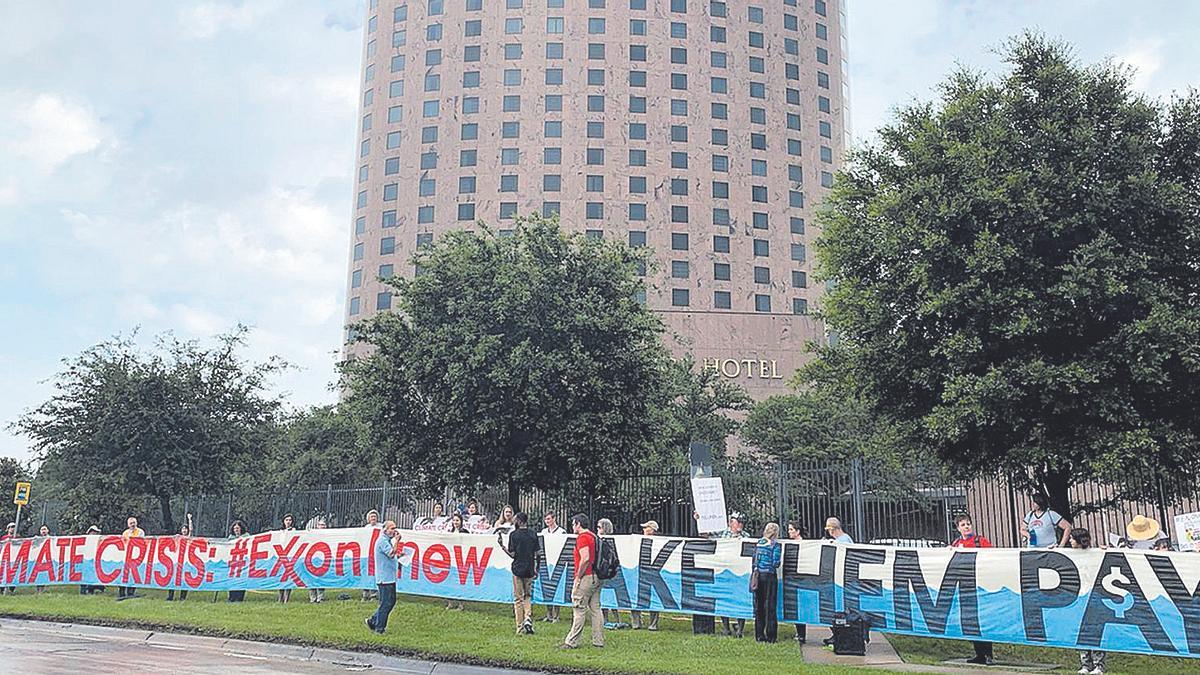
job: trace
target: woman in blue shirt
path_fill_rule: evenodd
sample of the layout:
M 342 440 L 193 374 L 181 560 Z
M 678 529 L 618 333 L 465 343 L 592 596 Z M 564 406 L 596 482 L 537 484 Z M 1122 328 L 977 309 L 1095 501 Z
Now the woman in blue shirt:
M 775 643 L 777 636 L 777 575 L 781 560 L 781 545 L 777 540 L 779 533 L 779 524 L 772 522 L 765 526 L 762 537 L 758 542 L 755 549 L 751 582 L 754 598 L 755 637 L 757 641 Z

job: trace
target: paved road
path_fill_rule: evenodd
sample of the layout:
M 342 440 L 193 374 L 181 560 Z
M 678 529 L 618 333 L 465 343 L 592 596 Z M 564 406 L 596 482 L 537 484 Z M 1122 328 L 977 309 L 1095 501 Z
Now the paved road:
M 0 619 L 0 669 L 5 673 L 57 674 L 98 673 L 170 673 L 174 675 L 242 673 L 323 673 L 357 671 L 375 671 L 389 673 L 416 673 L 427 675 L 528 675 L 528 672 L 439 663 L 364 653 L 167 633 L 45 622 Z

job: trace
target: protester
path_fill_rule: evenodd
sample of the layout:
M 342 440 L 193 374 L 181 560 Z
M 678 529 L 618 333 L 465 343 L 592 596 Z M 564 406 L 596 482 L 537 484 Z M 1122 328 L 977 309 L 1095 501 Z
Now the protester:
M 50 530 L 46 524 L 42 524 L 39 528 L 38 537 L 50 537 Z M 45 585 L 35 585 L 35 592 L 39 594 L 43 593 L 46 587 Z
M 762 537 L 756 545 L 752 564 L 751 587 L 754 599 L 755 640 L 759 642 L 775 643 L 777 639 L 777 620 L 778 570 L 781 563 L 782 547 L 778 541 L 779 527 L 778 523 L 770 522 L 764 528 Z
M 380 634 L 385 633 L 389 616 L 396 602 L 396 586 L 399 574 L 398 559 L 400 552 L 401 537 L 394 521 L 388 520 L 383 523 L 382 535 L 378 539 L 374 551 L 376 585 L 378 590 L 379 606 L 374 614 L 365 620 L 369 629 Z
M 511 570 L 513 577 L 514 614 L 517 634 L 534 634 L 532 611 L 532 584 L 537 571 L 537 556 L 539 548 L 538 536 L 528 527 L 528 515 L 520 511 L 513 518 L 515 529 L 509 534 L 507 544 L 503 540 L 503 534 L 498 532 L 497 537 L 504 549 L 512 559 Z
M 364 515 L 364 525 L 367 527 L 379 527 L 379 513 L 376 509 L 371 509 Z M 370 601 L 378 598 L 378 591 L 374 589 L 362 589 L 361 596 L 363 601 Z
M 456 512 L 451 515 L 449 532 L 454 533 L 465 534 L 469 533 L 465 526 L 463 517 L 460 513 Z M 464 602 L 457 600 L 448 600 L 444 609 L 461 611 L 465 609 Z
M 0 538 L 0 543 L 17 538 L 16 537 L 16 522 L 9 522 L 6 526 L 5 533 Z M 0 588 L 0 594 L 15 595 L 15 586 L 9 586 Z
M 717 539 L 744 539 L 748 537 L 744 532 L 744 516 L 736 512 L 731 515 L 727 529 L 717 535 Z M 721 618 L 723 632 L 724 636 L 733 636 L 737 638 L 743 638 L 745 618 L 738 618 L 733 621 L 733 628 L 731 632 L 731 618 L 723 616 Z M 694 513 L 694 518 L 699 519 L 698 513 Z
M 486 516 L 480 513 L 478 502 L 474 499 L 470 499 L 467 504 L 467 510 L 464 520 L 469 531 L 475 533 L 486 532 L 491 529 Z
M 295 531 L 294 518 L 292 514 L 288 513 L 282 518 L 281 529 L 285 532 L 290 532 Z M 278 589 L 278 602 L 285 603 L 289 602 L 292 591 L 293 590 L 289 588 Z
M 101 585 L 90 585 L 84 584 L 80 586 L 80 595 L 89 595 L 104 591 L 105 587 Z M 86 530 L 86 535 L 97 535 L 101 534 L 101 530 L 98 526 L 93 524 Z M 0 541 L 2 541 L 3 537 L 0 537 Z
M 512 505 L 504 505 L 501 510 L 499 518 L 492 529 L 492 533 L 497 534 L 507 534 L 515 529 L 514 512 Z
M 590 520 L 586 515 L 579 513 L 572 517 L 572 530 L 576 536 L 573 558 L 575 573 L 572 588 L 573 618 L 571 629 L 560 648 L 574 649 L 579 647 L 585 622 L 591 622 L 591 642 L 594 647 L 604 647 L 603 618 L 600 605 L 600 586 L 593 567 L 598 555 L 597 537 L 590 530 Z
M 138 521 L 136 517 L 131 516 L 127 518 L 127 527 L 121 535 L 127 546 L 130 539 L 136 537 L 145 537 L 145 531 L 138 527 Z M 122 586 L 118 588 L 118 595 L 117 600 L 119 601 L 135 597 L 135 588 L 131 586 Z
M 310 603 L 322 603 L 325 598 L 325 589 L 321 588 L 312 588 L 310 587 L 308 591 Z M 314 529 L 327 529 L 327 519 L 323 516 L 318 516 L 315 520 L 314 525 Z
M 974 531 L 971 517 L 965 513 L 955 517 L 955 525 L 959 535 L 949 546 L 956 548 L 989 548 L 993 547 L 992 543 L 985 537 L 978 534 Z M 971 641 L 976 655 L 972 658 L 967 660 L 967 663 L 979 665 L 989 665 L 993 663 L 993 643 L 986 641 Z
M 181 526 L 180 531 L 178 536 L 183 537 L 191 537 L 191 531 L 189 526 L 185 524 Z M 189 591 L 185 589 L 178 590 L 179 596 L 179 601 L 183 601 L 186 600 Z M 167 601 L 174 601 L 175 599 L 176 589 L 168 589 Z
M 543 521 L 544 526 L 540 534 L 564 534 L 565 530 L 557 524 L 555 514 L 551 512 L 547 512 L 544 516 Z M 546 614 L 542 619 L 544 622 L 555 623 L 560 619 L 561 607 L 557 605 L 552 604 L 546 606 Z
M 245 537 L 249 535 L 244 522 L 240 520 L 234 520 L 230 527 L 230 539 L 237 539 Z M 232 603 L 244 601 L 246 591 L 244 590 L 232 590 L 228 591 L 228 602 Z
M 836 543 L 853 544 L 853 540 L 843 529 L 842 523 L 838 517 L 829 517 L 826 521 L 824 528 L 827 537 Z
M 619 629 L 629 625 L 622 623 L 619 609 L 606 609 L 602 608 L 601 612 L 604 620 L 604 627 L 607 629 Z M 598 546 L 597 551 L 597 556 L 599 553 L 599 543 L 603 541 L 605 537 L 611 537 L 614 532 L 614 526 L 610 519 L 606 518 L 602 518 L 597 521 L 595 533 L 597 537 Z M 603 582 L 597 576 L 598 586 L 599 589 L 603 589 Z M 597 590 L 597 597 L 599 598 L 601 591 Z M 610 545 L 613 541 L 609 539 Z
M 1102 675 L 1106 669 L 1106 652 L 1097 650 L 1079 650 L 1080 667 L 1077 672 L 1082 674 Z M 1082 528 L 1074 528 L 1068 532 L 1068 541 L 1071 548 L 1078 549 L 1088 549 L 1092 547 L 1091 535 L 1088 529 Z
M 1158 549 L 1160 541 L 1164 541 L 1169 549 L 1169 537 L 1163 532 L 1157 520 L 1138 514 L 1126 525 L 1126 537 L 1121 540 L 1121 547 L 1138 550 L 1153 550 Z
M 1072 526 L 1071 522 L 1053 510 L 1049 508 L 1049 498 L 1043 493 L 1038 493 L 1031 496 L 1036 508 L 1026 513 L 1021 530 L 1021 538 L 1028 539 L 1028 548 L 1053 548 L 1057 546 L 1067 547 Z M 1061 538 L 1056 535 L 1056 529 L 1062 529 Z
M 659 530 L 659 526 L 656 520 L 649 520 L 639 525 L 642 529 L 642 535 L 648 537 L 656 536 Z M 650 631 L 657 631 L 660 614 L 658 611 L 649 611 L 649 622 L 646 628 Z M 636 630 L 642 628 L 642 612 L 635 610 L 631 612 L 631 627 Z
M 797 521 L 792 521 L 788 523 L 788 538 L 793 541 L 801 541 L 808 536 L 806 528 Z M 795 629 L 796 633 L 795 640 L 802 645 L 806 643 L 806 624 L 800 623 L 795 623 Z

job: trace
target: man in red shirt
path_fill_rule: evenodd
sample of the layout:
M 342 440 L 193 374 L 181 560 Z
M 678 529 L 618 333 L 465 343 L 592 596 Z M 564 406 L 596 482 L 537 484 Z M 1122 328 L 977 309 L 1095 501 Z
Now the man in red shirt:
M 986 538 L 974 532 L 971 517 L 966 514 L 962 514 L 955 518 L 955 526 L 959 533 L 959 537 L 952 543 L 950 547 L 965 548 L 989 548 L 993 547 L 992 543 Z M 991 642 L 979 641 L 972 641 L 976 657 L 967 660 L 967 663 L 982 665 L 990 665 L 993 661 L 993 646 Z
M 593 569 L 598 553 L 596 535 L 590 531 L 590 520 L 585 514 L 576 514 L 572 519 L 572 529 L 576 536 L 573 556 L 574 566 L 574 577 L 572 589 L 573 617 L 572 627 L 561 648 L 570 649 L 579 648 L 585 620 L 591 622 L 592 645 L 596 647 L 604 647 L 603 618 L 600 603 L 600 595 L 601 585 Z

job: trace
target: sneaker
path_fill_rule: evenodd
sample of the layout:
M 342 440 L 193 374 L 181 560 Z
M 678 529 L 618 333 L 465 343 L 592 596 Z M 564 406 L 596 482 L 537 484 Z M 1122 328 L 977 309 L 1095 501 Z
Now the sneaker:
M 525 633 L 531 635 L 535 634 L 534 627 L 532 621 L 527 619 L 524 623 L 522 627 Z
M 1090 672 L 1091 675 L 1103 675 L 1105 672 L 1102 668 L 1098 667 L 1094 667 Z
M 652 632 L 656 632 L 659 630 L 657 626 L 650 626 L 649 628 L 648 626 L 648 631 Z
M 561 650 L 571 650 L 576 649 L 578 648 L 564 643 L 558 645 L 557 648 Z
M 375 627 L 371 617 L 367 617 L 364 621 L 369 630 L 375 631 Z
M 965 660 L 965 662 L 969 664 L 980 665 L 990 665 L 994 662 L 991 658 L 987 657 L 973 657 Z
M 1081 666 L 1077 671 L 1078 675 L 1088 675 L 1092 672 L 1089 668 L 1085 666 Z

